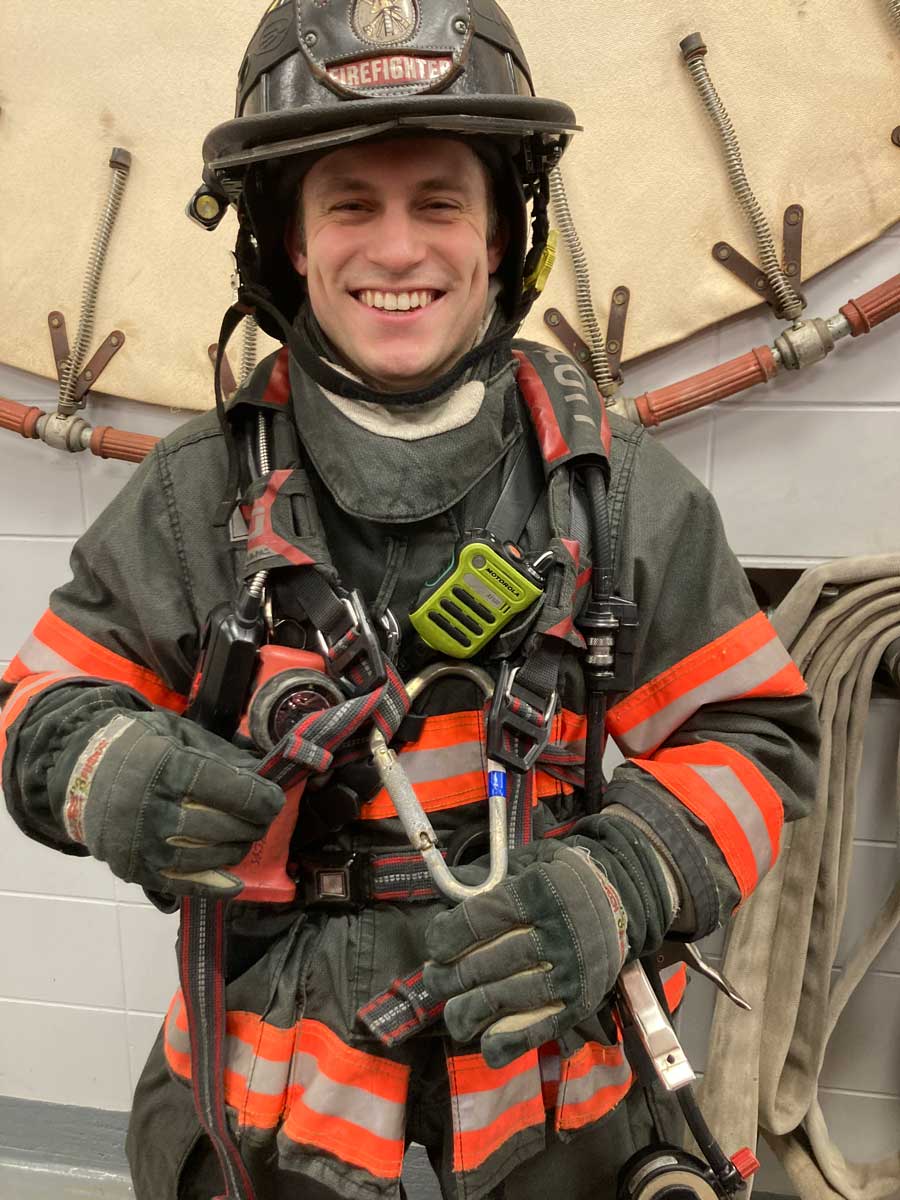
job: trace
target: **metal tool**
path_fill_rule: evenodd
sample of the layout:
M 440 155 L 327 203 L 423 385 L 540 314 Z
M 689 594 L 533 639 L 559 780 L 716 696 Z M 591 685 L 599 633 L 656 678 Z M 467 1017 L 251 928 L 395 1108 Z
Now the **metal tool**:
M 656 956 L 657 967 L 660 971 L 678 962 L 682 962 L 708 979 L 734 1003 L 740 1008 L 746 1011 L 752 1011 L 751 1005 L 745 1000 L 724 975 L 710 965 L 703 957 L 694 943 L 666 941 Z
M 661 1084 L 668 1091 L 673 1092 L 695 1081 L 695 1074 L 640 962 L 632 961 L 621 970 L 617 983 L 617 997 L 627 1021 L 632 1025 Z
M 438 838 L 396 753 L 390 749 L 384 734 L 375 726 L 370 737 L 369 747 L 382 784 L 389 795 L 413 848 L 421 853 L 435 886 L 450 899 L 461 901 L 488 891 L 502 882 L 506 874 L 508 862 L 506 795 L 506 770 L 500 763 L 488 758 L 488 783 L 490 866 L 487 876 L 480 884 L 463 885 L 447 866 L 438 846 Z M 468 664 L 456 662 L 438 662 L 430 665 L 405 686 L 411 702 L 438 679 L 453 676 L 465 678 L 477 684 L 488 701 L 492 697 L 495 684 L 486 671 Z

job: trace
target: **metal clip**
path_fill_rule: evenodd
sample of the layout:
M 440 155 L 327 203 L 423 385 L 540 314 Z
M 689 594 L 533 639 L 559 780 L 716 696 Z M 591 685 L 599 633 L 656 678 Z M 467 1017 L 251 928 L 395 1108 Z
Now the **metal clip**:
M 331 674 L 348 697 L 356 696 L 383 684 L 388 677 L 378 636 L 365 608 L 364 601 L 357 589 L 340 598 L 350 620 L 349 626 L 331 644 L 321 630 L 316 631 L 317 642 Z M 356 683 L 350 676 L 350 671 L 364 671 L 366 678 Z
M 680 1043 L 659 1002 L 642 965 L 636 960 L 622 968 L 616 986 L 617 995 L 627 1017 L 633 1026 L 660 1082 L 667 1091 L 675 1091 L 693 1082 L 696 1077 Z
M 488 748 L 492 757 L 519 772 L 526 772 L 534 766 L 550 739 L 552 720 L 558 704 L 558 692 L 554 689 L 547 698 L 522 688 L 518 696 L 513 692 L 520 668 L 511 668 L 503 661 L 488 719 Z M 508 731 L 525 739 L 531 744 L 521 753 L 506 744 L 505 735 Z M 524 713 L 514 711 L 514 705 L 518 702 L 542 714 L 537 722 Z
M 506 798 L 506 771 L 499 763 L 488 759 L 488 791 L 490 846 L 490 869 L 484 881 L 476 885 L 465 885 L 459 882 L 447 866 L 438 846 L 438 838 L 396 753 L 391 750 L 383 733 L 376 725 L 370 736 L 369 747 L 382 784 L 392 801 L 412 847 L 420 853 L 435 885 L 443 894 L 458 902 L 488 891 L 505 879 L 508 861 Z M 494 690 L 493 680 L 483 669 L 457 662 L 438 662 L 428 666 L 405 687 L 411 701 L 440 677 L 461 676 L 475 682 L 489 700 Z

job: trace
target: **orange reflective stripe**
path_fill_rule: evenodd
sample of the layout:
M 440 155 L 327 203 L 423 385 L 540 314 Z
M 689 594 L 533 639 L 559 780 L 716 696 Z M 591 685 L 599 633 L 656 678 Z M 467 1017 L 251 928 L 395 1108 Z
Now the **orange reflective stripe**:
M 610 710 L 607 723 L 609 731 L 628 755 L 647 754 L 661 744 L 671 733 L 703 705 L 746 696 L 791 696 L 805 693 L 806 685 L 767 618 L 760 612 L 686 657 L 645 684 Z
M 684 997 L 688 980 L 687 969 L 685 963 L 676 963 L 659 973 L 669 1010 L 673 1013 L 680 1005 Z
M 226 1015 L 226 1039 L 224 1080 L 225 1102 L 235 1113 L 238 1126 L 270 1131 L 280 1126 L 282 1133 L 298 1144 L 320 1148 L 381 1178 L 396 1179 L 400 1175 L 405 1143 L 405 1112 L 409 1067 L 349 1046 L 322 1023 L 305 1018 L 290 1028 L 277 1027 L 250 1012 L 230 1011 Z M 192 1080 L 190 1048 L 183 997 L 180 991 L 174 996 L 165 1022 L 164 1049 L 166 1060 L 173 1072 L 187 1081 Z
M 405 1109 L 410 1067 L 345 1045 L 330 1029 L 315 1020 L 301 1019 L 283 1134 L 298 1143 L 323 1149 L 382 1178 L 399 1179 L 405 1147 Z
M 167 687 L 163 681 L 150 670 L 98 644 L 48 609 L 37 623 L 30 637 L 20 651 L 16 661 L 32 671 L 45 669 L 64 670 L 68 667 L 71 674 L 91 676 L 122 683 L 133 688 L 154 704 L 181 713 L 186 706 L 186 698 Z
M 2 676 L 2 682 L 9 684 L 16 684 L 33 672 L 22 662 L 21 658 L 17 655 L 8 665 Z
M 598 1120 L 615 1107 L 628 1092 L 633 1080 L 633 1073 L 624 1055 L 621 1045 L 607 1046 L 594 1042 L 588 1042 L 567 1059 L 563 1059 L 556 1117 L 556 1130 L 572 1130 L 581 1128 Z
M 745 900 L 778 857 L 784 808 L 778 793 L 753 763 L 731 747 L 713 741 L 663 750 L 650 760 L 634 760 L 636 765 L 649 773 L 704 823 L 726 859 Z
M 377 1096 L 396 1103 L 405 1103 L 410 1068 L 404 1064 L 348 1046 L 337 1035 L 321 1022 L 306 1018 L 301 1021 L 298 1049 L 311 1053 L 316 1059 L 320 1068 L 334 1081 L 343 1085 L 362 1088 L 373 1096 Z
M 7 732 L 23 711 L 29 702 L 48 687 L 72 676 L 58 672 L 44 672 L 44 673 L 28 675 L 14 690 L 3 707 L 0 717 L 0 758 L 5 754 L 7 743 Z
M 471 710 L 425 718 L 420 738 L 400 749 L 400 760 L 406 770 L 420 803 L 427 812 L 440 811 L 484 800 L 487 794 L 486 759 L 484 749 L 484 717 L 482 712 Z M 381 789 L 361 808 L 360 819 L 375 820 L 396 817 L 394 805 L 385 789 Z
M 474 1171 L 512 1137 L 521 1132 L 535 1127 L 543 1130 L 545 1117 L 538 1053 L 533 1049 L 503 1068 L 495 1069 L 488 1066 L 480 1054 L 449 1056 L 447 1061 L 454 1135 L 454 1172 Z

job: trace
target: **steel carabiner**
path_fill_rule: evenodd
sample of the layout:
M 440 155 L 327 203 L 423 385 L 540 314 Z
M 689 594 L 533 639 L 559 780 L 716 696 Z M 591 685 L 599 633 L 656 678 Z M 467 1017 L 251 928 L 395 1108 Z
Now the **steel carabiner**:
M 488 792 L 490 847 L 490 867 L 484 882 L 474 885 L 465 885 L 458 880 L 447 865 L 438 847 L 438 838 L 396 753 L 391 750 L 383 733 L 374 726 L 368 743 L 381 782 L 390 797 L 413 848 L 421 853 L 435 886 L 450 899 L 461 901 L 492 889 L 505 878 L 508 862 L 506 795 L 506 768 L 501 764 L 488 758 Z M 481 668 L 455 661 L 432 663 L 405 686 L 412 701 L 440 677 L 461 676 L 475 682 L 488 700 L 493 696 L 494 684 L 489 674 Z

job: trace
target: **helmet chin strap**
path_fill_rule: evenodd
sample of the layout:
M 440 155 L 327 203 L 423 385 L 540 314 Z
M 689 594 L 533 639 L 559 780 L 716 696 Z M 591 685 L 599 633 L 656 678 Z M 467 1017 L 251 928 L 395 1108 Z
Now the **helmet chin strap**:
M 459 359 L 450 369 L 429 385 L 406 392 L 388 392 L 372 388 L 334 368 L 321 357 L 321 349 L 314 344 L 323 337 L 316 326 L 311 329 L 306 313 L 294 326 L 290 325 L 263 290 L 251 287 L 241 287 L 240 302 L 258 307 L 276 322 L 292 355 L 300 367 L 324 389 L 344 398 L 378 404 L 414 406 L 424 404 L 448 392 L 469 369 L 511 342 L 517 330 L 517 323 L 507 322 L 495 333 L 486 337 Z

